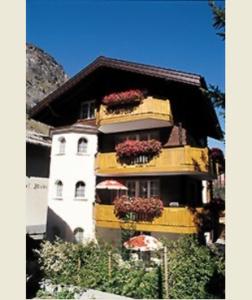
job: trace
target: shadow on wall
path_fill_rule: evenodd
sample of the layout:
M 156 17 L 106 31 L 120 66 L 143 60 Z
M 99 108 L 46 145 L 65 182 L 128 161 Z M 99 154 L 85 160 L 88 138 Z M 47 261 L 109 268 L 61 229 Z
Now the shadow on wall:
M 49 241 L 53 241 L 56 237 L 57 236 L 63 240 L 71 242 L 76 242 L 75 236 L 69 225 L 58 215 L 49 207 L 48 206 L 47 217 L 47 222 L 46 237 Z

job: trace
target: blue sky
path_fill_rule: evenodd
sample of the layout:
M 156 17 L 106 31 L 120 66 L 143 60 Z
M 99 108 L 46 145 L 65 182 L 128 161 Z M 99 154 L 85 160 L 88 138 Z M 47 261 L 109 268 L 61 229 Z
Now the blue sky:
M 217 85 L 223 90 L 225 89 L 225 45 L 212 26 L 212 14 L 207 1 L 108 1 L 46 0 L 27 0 L 27 41 L 35 44 L 50 54 L 62 65 L 69 76 L 73 76 L 84 67 L 100 55 L 186 71 L 200 74 L 205 77 L 207 83 Z M 216 146 L 224 149 L 224 144 L 211 139 L 210 146 Z M 220 117 L 220 123 L 224 128 L 224 122 Z M 218 5 L 224 5 L 219 0 Z

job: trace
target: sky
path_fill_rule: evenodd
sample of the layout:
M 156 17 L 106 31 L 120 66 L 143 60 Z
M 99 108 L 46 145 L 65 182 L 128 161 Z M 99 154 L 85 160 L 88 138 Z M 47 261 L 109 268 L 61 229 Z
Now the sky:
M 207 1 L 103 1 L 63 0 L 26 0 L 26 36 L 27 42 L 32 43 L 41 48 L 56 59 L 63 67 L 65 71 L 70 77 L 74 75 L 100 55 L 173 69 L 202 75 L 208 84 L 218 85 L 221 90 L 225 91 L 225 43 L 217 34 L 212 25 L 212 13 Z M 209 138 L 209 146 L 224 149 L 224 143 Z M 224 119 L 219 117 L 221 126 L 224 130 Z M 224 6 L 224 1 L 217 1 L 217 5 Z

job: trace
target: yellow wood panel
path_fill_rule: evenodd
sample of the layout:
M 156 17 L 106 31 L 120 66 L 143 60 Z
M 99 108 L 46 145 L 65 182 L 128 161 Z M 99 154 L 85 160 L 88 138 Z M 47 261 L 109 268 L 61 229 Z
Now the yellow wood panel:
M 116 217 L 114 214 L 114 205 L 105 205 L 95 204 L 95 212 L 96 226 L 100 227 L 113 228 L 122 228 L 120 227 L 129 228 L 134 228 L 134 230 L 147 231 L 173 232 L 176 233 L 192 233 L 197 231 L 194 221 L 194 216 L 192 212 L 187 208 L 164 208 L 164 210 L 161 217 L 157 218 L 152 222 L 125 222 L 118 219 Z M 197 212 L 201 210 L 201 208 L 197 208 Z
M 172 122 L 173 119 L 169 100 L 164 100 L 156 99 L 152 97 L 148 97 L 142 101 L 142 103 L 128 110 L 129 111 L 121 109 L 120 113 L 108 113 L 106 106 L 102 105 L 100 107 L 99 113 L 97 113 L 97 124 L 100 125 L 111 124 L 121 122 L 132 121 L 149 118 L 168 121 Z
M 171 233 L 186 234 L 190 234 L 197 233 L 197 231 L 196 227 L 189 227 L 163 225 L 143 224 L 138 223 L 136 224 L 137 225 L 118 222 L 98 221 L 96 223 L 96 227 L 106 228 L 117 229 L 131 229 L 137 231 L 158 232 Z
M 147 163 L 139 165 L 140 164 L 131 165 L 121 164 L 118 160 L 115 152 L 105 153 L 98 153 L 96 161 L 96 170 L 98 174 L 114 174 L 139 173 L 144 172 L 144 173 L 167 172 L 200 172 L 207 173 L 209 172 L 208 159 L 208 148 L 196 148 L 188 146 L 183 147 L 173 148 L 163 148 L 160 154 L 152 159 Z

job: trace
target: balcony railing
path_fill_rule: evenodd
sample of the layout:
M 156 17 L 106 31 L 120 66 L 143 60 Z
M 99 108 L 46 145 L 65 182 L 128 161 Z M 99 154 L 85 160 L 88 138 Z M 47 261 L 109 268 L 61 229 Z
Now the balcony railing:
M 195 212 L 185 207 L 179 207 L 173 208 L 169 207 L 165 207 L 161 217 L 157 218 L 152 222 L 136 222 L 130 221 L 126 222 L 118 219 L 114 213 L 114 205 L 107 205 L 95 204 L 95 218 L 97 227 L 108 228 L 120 229 L 121 228 L 130 229 L 138 231 L 149 231 L 162 232 L 177 233 L 188 234 L 197 232 L 197 227 L 195 221 Z M 199 212 L 203 209 L 201 208 L 194 209 Z
M 99 111 L 96 116 L 98 126 L 100 131 L 107 133 L 112 132 L 118 132 L 126 130 L 135 130 L 147 128 L 146 126 L 150 126 L 146 122 L 151 120 L 152 127 L 163 127 L 172 125 L 173 119 L 169 100 L 165 100 L 157 99 L 152 97 L 148 97 L 143 100 L 141 104 L 134 106 L 125 108 L 109 109 L 104 105 L 101 105 Z M 128 126 L 130 123 L 130 127 Z
M 147 174 L 167 174 L 171 173 L 186 174 L 188 173 L 193 174 L 203 175 L 207 177 L 212 176 L 211 169 L 209 166 L 209 161 L 208 148 L 196 148 L 188 146 L 183 147 L 171 148 L 163 148 L 158 156 L 148 159 L 140 158 L 132 160 L 130 163 L 124 163 L 119 160 L 115 152 L 103 153 L 98 153 L 96 161 L 96 171 L 98 175 L 112 175 L 123 176 Z

